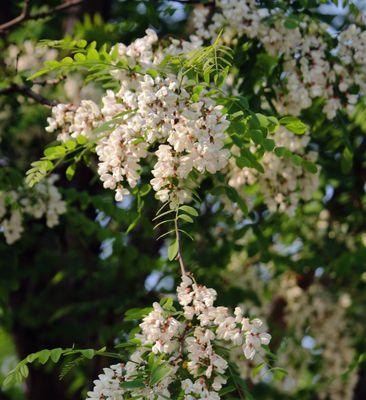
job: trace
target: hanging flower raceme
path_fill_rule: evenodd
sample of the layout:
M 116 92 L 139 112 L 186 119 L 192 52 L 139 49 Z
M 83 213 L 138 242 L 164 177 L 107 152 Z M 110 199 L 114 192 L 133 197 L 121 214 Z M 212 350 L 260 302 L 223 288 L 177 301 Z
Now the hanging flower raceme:
M 129 73 L 125 71 L 111 71 L 120 80 L 120 89 L 115 92 L 108 90 L 102 100 L 101 110 L 93 101 L 83 100 L 78 108 L 70 104 L 60 104 L 53 108 L 46 130 L 50 132 L 60 129 L 58 139 L 63 142 L 81 135 L 96 142 L 96 152 L 99 160 L 98 173 L 105 188 L 116 190 L 116 201 L 121 201 L 128 190 L 136 186 L 140 178 L 142 160 L 146 158 L 156 160 L 152 167 L 151 184 L 161 202 L 169 201 L 174 205 L 191 200 L 191 193 L 184 183 L 192 171 L 215 173 L 223 169 L 227 165 L 230 153 L 224 146 L 226 136 L 225 132 L 229 125 L 220 105 L 211 97 L 208 90 L 203 88 L 198 92 L 186 76 L 179 78 L 173 74 L 154 77 L 147 73 Z M 152 45 L 158 39 L 153 31 L 148 30 L 146 36 L 126 47 L 118 47 L 121 57 L 127 57 L 129 65 L 152 63 L 151 58 L 144 53 L 152 54 Z M 119 118 L 115 128 L 99 136 L 94 133 L 95 129 L 115 118 Z M 136 49 L 142 46 L 144 51 L 139 53 Z
M 330 35 L 333 27 L 304 14 L 291 18 L 291 5 L 285 10 L 274 1 L 269 8 L 254 0 L 215 0 L 215 12 L 211 14 L 209 8 L 197 7 L 194 12 L 195 33 L 190 40 L 195 43 L 200 40 L 213 40 L 222 29 L 222 39 L 226 44 L 235 45 L 243 38 L 258 40 L 265 52 L 272 56 L 275 63 L 283 59 L 281 81 L 275 85 L 277 111 L 283 114 L 299 115 L 302 110 L 310 107 L 315 99 L 321 98 L 325 99 L 323 110 L 328 119 L 333 119 L 339 111 L 346 111 L 350 116 L 354 111 L 356 102 L 366 93 L 365 76 L 365 64 L 366 30 L 353 24 L 348 26 L 337 35 Z M 295 10 L 294 15 L 299 14 Z
M 21 235 L 24 230 L 23 223 L 24 216 L 29 216 L 38 219 L 45 217 L 47 226 L 51 228 L 59 224 L 59 216 L 66 212 L 66 204 L 62 199 L 61 194 L 55 185 L 57 179 L 57 175 L 53 175 L 41 182 L 31 189 L 22 187 L 16 190 L 6 191 L 0 191 L 0 230 L 4 233 L 5 239 L 8 244 L 12 244 L 21 238 Z
M 71 104 L 60 104 L 53 108 L 46 130 L 50 132 L 58 131 L 58 140 L 67 147 L 71 140 L 72 150 L 80 139 L 92 144 L 98 158 L 98 175 L 105 188 L 115 190 L 115 201 L 120 201 L 142 182 L 142 170 L 150 174 L 150 183 L 159 201 L 170 203 L 171 209 L 191 201 L 194 190 L 204 176 L 227 172 L 229 164 L 229 185 L 238 190 L 240 186 L 258 183 L 264 193 L 265 201 L 271 211 L 283 211 L 293 214 L 299 200 L 310 197 L 317 186 L 317 180 L 304 171 L 303 161 L 316 161 L 316 156 L 312 153 L 307 154 L 305 149 L 310 137 L 298 138 L 284 128 L 272 136 L 273 132 L 268 133 L 267 125 L 257 126 L 255 139 L 241 141 L 239 146 L 232 136 L 242 140 L 252 128 L 247 128 L 242 132 L 235 132 L 235 111 L 229 111 L 237 107 L 238 99 L 225 98 L 222 90 L 205 82 L 199 84 L 183 69 L 178 70 L 171 64 L 164 69 L 163 62 L 170 53 L 182 63 L 200 53 L 198 41 L 188 47 L 186 42 L 177 43 L 173 40 L 165 47 L 158 47 L 158 38 L 154 31 L 147 29 L 145 37 L 138 39 L 128 46 L 116 44 L 110 52 L 118 54 L 114 62 L 120 61 L 124 63 L 122 68 L 111 69 L 108 73 L 116 83 L 116 90 L 108 89 L 101 98 L 101 107 L 91 100 L 82 100 L 79 106 Z M 298 156 L 296 166 L 292 162 L 294 158 L 284 160 L 279 153 L 273 154 L 275 146 L 287 148 Z M 239 115 L 242 124 L 247 125 L 254 113 L 245 114 L 241 104 Z M 257 173 L 258 163 L 263 162 L 265 177 Z M 236 160 L 239 156 L 248 168 L 236 167 Z M 283 175 L 278 186 L 277 169 Z M 209 51 L 202 47 L 204 56 Z M 263 140 L 258 142 L 258 131 Z M 221 48 L 214 48 L 213 55 Z M 190 63 L 186 69 L 192 68 Z
M 114 365 L 104 371 L 94 383 L 94 390 L 88 393 L 88 400 L 117 400 L 125 398 L 144 398 L 152 400 L 170 398 L 195 399 L 220 399 L 220 391 L 228 380 L 230 367 L 226 356 L 233 347 L 239 347 L 246 359 L 253 359 L 256 353 L 262 356 L 264 352 L 263 345 L 269 345 L 271 336 L 265 332 L 262 322 L 258 319 L 250 320 L 244 316 L 240 308 L 236 308 L 233 316 L 227 308 L 214 305 L 217 295 L 215 290 L 197 284 L 192 276 L 184 275 L 177 291 L 178 302 L 182 309 L 178 310 L 172 306 L 172 302 L 166 301 L 161 304 L 154 303 L 152 311 L 144 317 L 140 326 L 141 332 L 135 335 L 134 342 L 139 344 L 127 363 Z
M 247 186 L 258 184 L 258 190 L 263 197 L 266 205 L 271 212 L 283 212 L 291 216 L 293 216 L 300 201 L 310 199 L 319 186 L 319 174 L 311 173 L 295 163 L 287 157 L 280 158 L 272 153 L 267 153 L 263 156 L 262 163 L 264 167 L 264 172 L 260 174 L 257 170 L 249 168 L 240 168 L 233 162 L 231 162 L 228 170 L 229 180 L 229 185 L 237 189 L 239 193 L 244 193 L 243 189 Z M 296 156 L 300 156 L 312 162 L 317 162 L 318 154 L 316 150 L 305 151 L 310 140 L 310 136 L 308 133 L 301 135 L 295 135 L 284 127 L 280 127 L 272 136 L 277 145 L 286 147 L 293 152 Z M 232 209 L 233 205 L 227 204 L 228 211 L 233 211 L 237 214 L 238 210 Z M 246 198 L 247 204 L 251 204 L 250 197 Z M 243 217 L 240 213 L 238 217 Z

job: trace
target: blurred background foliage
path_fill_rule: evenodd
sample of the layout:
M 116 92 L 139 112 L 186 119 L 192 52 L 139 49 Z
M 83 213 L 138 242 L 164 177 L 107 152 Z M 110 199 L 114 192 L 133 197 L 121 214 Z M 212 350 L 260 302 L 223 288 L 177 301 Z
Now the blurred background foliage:
M 151 192 L 144 197 L 144 208 L 140 211 L 136 200 L 131 199 L 116 208 L 112 193 L 106 192 L 87 167 L 79 166 L 73 182 L 67 182 L 61 167 L 59 185 L 67 202 L 67 213 L 61 217 L 61 224 L 49 230 L 42 220 L 27 220 L 21 240 L 10 246 L 0 239 L 0 382 L 18 359 L 43 348 L 71 347 L 99 348 L 106 344 L 111 345 L 131 327 L 123 323 L 123 314 L 129 308 L 149 305 L 163 293 L 170 293 L 174 290 L 177 266 L 168 262 L 164 243 L 157 240 L 151 221 L 158 206 Z M 365 335 L 366 273 L 365 158 L 366 140 L 365 107 L 361 104 L 352 120 L 327 121 L 319 111 L 319 105 L 315 104 L 301 116 L 312 128 L 312 140 L 320 153 L 321 185 L 313 200 L 299 207 L 294 219 L 282 214 L 269 214 L 260 203 L 243 223 L 238 224 L 205 192 L 215 184 L 211 181 L 203 182 L 200 193 L 202 199 L 201 214 L 191 229 L 196 241 L 184 243 L 187 263 L 200 281 L 217 289 L 222 304 L 231 306 L 237 303 L 250 304 L 260 307 L 263 302 L 271 303 L 267 321 L 274 336 L 272 350 L 280 356 L 282 340 L 294 334 L 284 324 L 284 311 L 286 296 L 278 291 L 282 277 L 291 276 L 303 291 L 315 284 L 332 297 L 335 305 L 344 292 L 352 299 L 345 312 L 347 333 L 352 339 L 357 379 L 353 399 L 366 399 L 366 367 L 362 357 L 366 350 Z M 143 35 L 146 28 L 152 27 L 162 36 L 187 36 L 190 32 L 189 14 L 191 9 L 200 5 L 174 1 L 88 0 L 74 7 L 41 20 L 24 22 L 0 37 L 0 91 L 12 84 L 30 86 L 26 77 L 42 65 L 33 65 L 35 42 L 41 39 L 60 39 L 68 35 L 78 39 L 95 40 L 98 44 L 130 41 Z M 45 145 L 54 139 L 43 130 L 50 109 L 17 92 L 0 95 L 0 189 L 15 187 L 20 184 L 31 162 L 39 158 Z M 59 381 L 59 370 L 50 365 L 32 367 L 26 385 L 12 389 L 0 389 L 0 400 L 80 399 L 108 360 L 95 359 L 87 364 L 81 364 L 63 379 Z M 322 380 L 317 375 L 317 368 L 310 363 L 305 367 L 302 377 L 307 383 L 291 394 L 284 394 L 274 385 L 262 383 L 253 387 L 253 397 L 260 399 L 318 399 Z M 42 95 L 49 99 L 78 101 L 85 91 L 76 75 L 71 86 L 61 82 L 41 88 Z M 268 70 L 252 69 L 256 59 L 255 49 L 251 49 L 251 54 L 235 59 L 243 76 L 250 76 L 242 90 L 252 93 Z M 0 22 L 5 22 L 18 15 L 22 4 L 13 0 L 0 10 Z M 32 13 L 58 6 L 59 1 L 42 1 L 32 0 Z M 18 69 L 11 62 L 10 46 L 19 48 Z M 270 271 L 270 278 L 262 274 L 251 276 L 252 265 L 258 271 Z M 24 60 L 24 70 L 20 69 L 19 60 L 28 53 L 30 65 Z M 263 281 L 262 298 L 254 284 L 256 280 Z M 349 154 L 344 149 L 345 135 L 353 150 Z M 304 336 L 312 336 L 306 329 L 306 318 L 304 313 Z M 134 220 L 137 224 L 131 232 L 125 233 Z M 312 352 L 314 348 L 303 346 L 304 351 Z M 99 89 L 91 84 L 90 93 Z M 321 363 L 320 357 L 311 363 Z M 270 285 L 269 279 L 279 284 Z

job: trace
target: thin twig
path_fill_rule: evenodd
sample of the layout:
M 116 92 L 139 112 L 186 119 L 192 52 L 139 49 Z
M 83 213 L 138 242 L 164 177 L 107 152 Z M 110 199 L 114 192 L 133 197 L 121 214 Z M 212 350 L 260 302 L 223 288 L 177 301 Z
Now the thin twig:
M 20 14 L 16 17 L 15 18 L 0 25 L 0 31 L 4 31 L 10 28 L 19 24 L 25 20 L 29 18 L 30 8 L 30 0 L 24 0 L 24 3 L 23 8 Z
M 21 13 L 15 18 L 0 25 L 0 33 L 3 33 L 12 28 L 24 22 L 30 20 L 36 20 L 48 17 L 53 15 L 59 12 L 64 11 L 72 7 L 79 5 L 85 1 L 83 0 L 69 0 L 57 6 L 51 8 L 47 11 L 41 12 L 31 15 L 30 12 L 30 0 L 25 0 L 23 8 Z
M 178 209 L 177 209 L 175 221 L 174 220 L 176 239 L 178 244 L 177 261 L 178 259 L 180 265 L 181 271 L 182 276 L 187 275 L 187 271 L 185 266 L 182 254 L 182 248 L 180 232 L 178 225 Z
M 56 79 L 49 79 L 41 81 L 34 80 L 33 83 L 34 85 L 47 86 L 51 86 L 56 85 L 60 83 L 66 79 L 66 76 L 62 76 Z
M 58 105 L 55 101 L 48 99 L 41 95 L 35 92 L 30 88 L 26 86 L 22 86 L 15 84 L 13 84 L 8 87 L 3 89 L 0 89 L 0 95 L 5 95 L 18 93 L 24 96 L 32 99 L 38 103 L 44 105 L 51 107 Z
M 178 339 L 179 343 L 179 352 L 177 356 L 173 361 L 173 363 L 175 363 L 179 360 L 183 358 L 183 354 L 184 348 L 185 339 L 191 327 L 190 324 L 187 323 L 184 330 L 182 334 Z

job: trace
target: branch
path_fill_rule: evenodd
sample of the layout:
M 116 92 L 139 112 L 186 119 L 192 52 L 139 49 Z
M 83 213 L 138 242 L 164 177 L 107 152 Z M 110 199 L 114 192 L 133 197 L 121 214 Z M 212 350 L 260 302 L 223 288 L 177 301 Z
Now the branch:
M 4 31 L 14 26 L 19 24 L 28 18 L 29 18 L 30 6 L 30 0 L 24 0 L 24 3 L 23 8 L 21 12 L 18 16 L 11 20 L 1 25 L 0 26 L 0 31 Z
M 12 84 L 12 85 L 6 88 L 2 89 L 0 89 L 0 95 L 5 95 L 18 93 L 23 95 L 24 96 L 32 99 L 38 103 L 44 105 L 51 107 L 56 106 L 57 102 L 50 100 L 39 94 L 35 92 L 30 88 L 26 86 L 21 86 L 16 84 Z
M 182 334 L 178 339 L 179 343 L 179 351 L 178 355 L 173 361 L 175 364 L 179 359 L 183 359 L 183 355 L 185 338 L 190 329 L 190 328 L 189 324 L 186 324 L 185 328 Z
M 8 30 L 24 22 L 24 21 L 35 20 L 48 17 L 49 16 L 53 16 L 55 13 L 63 11 L 80 4 L 84 2 L 84 0 L 69 0 L 57 6 L 51 8 L 47 11 L 38 13 L 31 15 L 30 12 L 30 0 L 25 0 L 22 12 L 18 16 L 11 20 L 0 25 L 0 33 L 3 34 Z

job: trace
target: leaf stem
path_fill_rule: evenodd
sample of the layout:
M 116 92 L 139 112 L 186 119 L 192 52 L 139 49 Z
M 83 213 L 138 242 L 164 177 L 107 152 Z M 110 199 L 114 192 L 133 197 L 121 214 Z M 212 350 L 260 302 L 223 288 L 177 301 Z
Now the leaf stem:
M 175 230 L 176 238 L 178 244 L 178 248 L 177 259 L 178 260 L 180 265 L 181 271 L 182 276 L 183 276 L 187 275 L 187 271 L 185 265 L 182 254 L 182 245 L 179 227 L 178 224 L 178 216 L 179 208 L 177 208 L 176 215 L 176 217 L 174 221 Z

